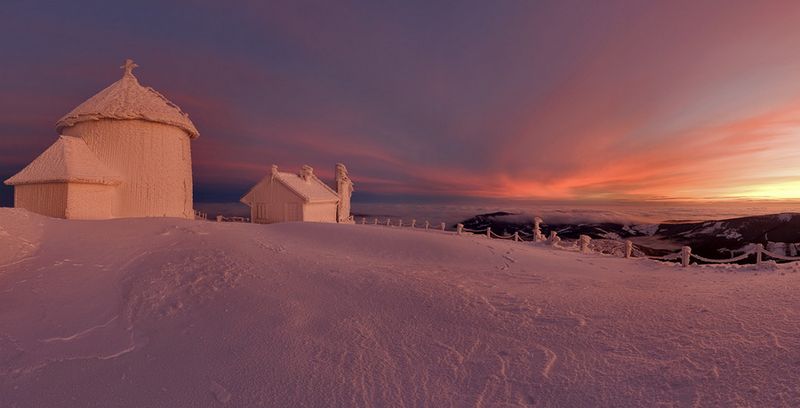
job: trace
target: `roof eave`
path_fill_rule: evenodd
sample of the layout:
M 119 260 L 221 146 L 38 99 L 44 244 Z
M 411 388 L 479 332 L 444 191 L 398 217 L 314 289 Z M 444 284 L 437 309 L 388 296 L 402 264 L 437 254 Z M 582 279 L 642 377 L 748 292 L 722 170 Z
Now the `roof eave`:
M 61 134 L 63 129 L 71 127 L 83 122 L 106 120 L 140 120 L 153 123 L 157 123 L 175 127 L 185 131 L 192 140 L 199 138 L 199 132 L 193 125 L 189 126 L 183 124 L 160 120 L 151 119 L 143 116 L 133 117 L 123 117 L 111 115 L 95 114 L 81 114 L 74 116 L 65 116 L 56 122 L 56 132 Z
M 82 179 L 74 179 L 58 178 L 35 180 L 15 181 L 13 177 L 4 181 L 4 184 L 10 186 L 38 184 L 72 183 L 77 184 L 88 184 L 101 185 L 116 186 L 122 183 L 122 180 L 104 180 Z
M 305 203 L 309 204 L 313 204 L 332 203 L 338 203 L 339 199 L 332 199 L 328 200 L 310 200 Z

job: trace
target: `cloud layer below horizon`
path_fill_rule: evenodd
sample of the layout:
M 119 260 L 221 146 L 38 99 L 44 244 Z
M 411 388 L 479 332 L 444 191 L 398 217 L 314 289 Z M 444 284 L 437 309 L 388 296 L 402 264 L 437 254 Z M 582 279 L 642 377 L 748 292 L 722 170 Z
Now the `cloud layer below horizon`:
M 136 72 L 141 82 L 159 90 L 189 113 L 202 134 L 193 146 L 198 200 L 234 200 L 274 164 L 290 169 L 308 163 L 330 178 L 335 162 L 346 162 L 361 194 L 388 197 L 503 197 L 592 200 L 647 199 L 800 198 L 800 3 L 789 1 L 757 2 L 603 2 L 375 2 L 244 2 L 140 2 L 133 6 L 111 6 L 99 1 L 47 6 L 13 0 L 0 15 L 0 41 L 5 56 L 0 72 L 0 176 L 8 178 L 55 140 L 53 124 L 59 117 L 119 77 L 118 65 L 129 56 L 141 66 Z

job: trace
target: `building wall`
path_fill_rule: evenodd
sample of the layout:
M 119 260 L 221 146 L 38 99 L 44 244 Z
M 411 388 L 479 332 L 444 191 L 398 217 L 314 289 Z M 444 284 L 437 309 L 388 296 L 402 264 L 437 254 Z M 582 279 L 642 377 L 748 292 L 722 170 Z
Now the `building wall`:
M 18 208 L 23 208 L 35 213 L 51 217 L 61 218 L 65 218 L 67 205 L 67 196 L 68 188 L 66 183 L 46 183 L 44 184 L 28 184 L 15 186 L 14 201 L 14 206 Z
M 163 216 L 189 218 L 193 218 L 191 150 L 189 135 L 180 128 L 136 119 L 138 120 L 105 120 L 81 122 L 62 131 L 64 135 L 82 137 L 101 162 L 120 173 L 126 179 L 119 187 L 113 210 L 113 217 L 159 217 Z
M 319 222 L 330 222 L 334 223 L 337 222 L 337 202 L 331 202 L 329 203 L 313 203 L 305 204 L 303 218 L 304 221 Z
M 115 206 L 116 186 L 95 184 L 69 183 L 67 186 L 67 204 L 65 214 L 65 218 L 74 219 L 106 219 L 113 218 L 113 210 Z
M 251 219 L 253 223 L 269 223 L 299 221 L 332 222 L 336 222 L 337 202 L 306 204 L 304 200 L 279 182 L 274 182 L 269 178 L 261 182 L 252 190 Z

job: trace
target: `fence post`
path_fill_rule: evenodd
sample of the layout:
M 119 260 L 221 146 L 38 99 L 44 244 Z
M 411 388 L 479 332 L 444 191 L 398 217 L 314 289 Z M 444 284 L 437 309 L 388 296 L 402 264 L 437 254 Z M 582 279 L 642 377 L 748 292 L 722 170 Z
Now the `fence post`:
M 428 230 L 430 226 L 430 222 L 426 220 L 425 223 L 425 228 L 426 232 Z
M 446 225 L 443 221 L 440 226 L 441 230 L 441 231 L 445 231 L 446 227 Z
M 377 225 L 378 223 L 378 218 L 375 218 L 374 221 L 374 225 Z
M 550 231 L 550 235 L 547 239 L 547 243 L 550 245 L 554 246 L 558 246 L 561 242 L 561 238 L 558 236 L 556 231 Z
M 390 226 L 391 225 L 390 222 L 390 218 L 387 218 L 386 222 L 386 226 Z
M 590 236 L 584 235 L 580 235 L 579 238 L 580 247 L 580 251 L 584 253 L 589 252 L 589 244 L 591 240 Z
M 760 243 L 756 245 L 756 265 L 760 265 L 762 262 L 762 254 L 764 250 L 764 245 Z
M 416 223 L 416 219 L 412 219 L 411 224 L 411 228 L 415 228 Z
M 362 217 L 361 223 L 362 225 L 366 224 L 366 218 L 364 217 Z
M 628 240 L 626 240 L 625 243 L 625 253 L 624 257 L 627 258 L 631 258 L 633 248 L 633 244 L 632 241 Z
M 458 225 L 457 223 L 456 229 L 457 235 L 462 235 L 462 233 L 464 225 L 459 223 Z
M 222 222 L 223 216 L 221 215 L 217 215 L 216 218 L 216 222 Z
M 681 262 L 683 267 L 685 267 L 689 266 L 691 253 L 691 248 L 688 246 L 683 246 L 681 252 Z
M 519 240 L 519 235 L 518 231 L 515 231 L 514 236 L 514 238 L 513 238 L 515 242 L 518 242 Z
M 544 236 L 542 235 L 540 225 L 543 221 L 540 217 L 538 217 L 538 216 L 534 218 L 534 225 L 533 229 L 534 241 L 537 242 L 544 240 Z
M 403 222 L 401 218 L 398 222 L 398 227 L 402 227 L 403 226 Z
M 491 227 L 487 227 L 486 236 L 491 239 Z

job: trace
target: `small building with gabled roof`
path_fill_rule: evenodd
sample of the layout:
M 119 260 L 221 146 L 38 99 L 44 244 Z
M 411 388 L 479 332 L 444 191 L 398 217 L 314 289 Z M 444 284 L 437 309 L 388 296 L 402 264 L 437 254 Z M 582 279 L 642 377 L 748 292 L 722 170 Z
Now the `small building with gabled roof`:
M 122 176 L 99 161 L 81 138 L 60 136 L 57 141 L 21 171 L 7 180 L 6 184 L 15 186 L 15 207 L 24 208 L 43 215 L 61 218 L 91 219 L 96 218 L 112 218 L 115 198 L 115 189 L 123 180 Z
M 336 223 L 341 218 L 350 219 L 349 212 L 347 217 L 340 217 L 339 210 L 342 197 L 318 178 L 313 172 L 313 168 L 305 165 L 298 174 L 279 171 L 277 166 L 273 165 L 270 173 L 257 183 L 239 200 L 250 207 L 251 213 L 251 222 L 264 224 L 282 222 L 303 221 Z M 351 182 L 346 199 L 349 203 L 350 193 L 352 189 Z
M 56 124 L 56 131 L 61 135 L 55 143 L 18 174 L 4 182 L 15 187 L 15 206 L 53 217 L 93 219 L 129 217 L 193 217 L 193 191 L 190 142 L 199 136 L 197 129 L 181 109 L 152 88 L 142 86 L 132 72 L 137 65 L 127 59 L 122 78 L 93 96 L 60 119 Z

